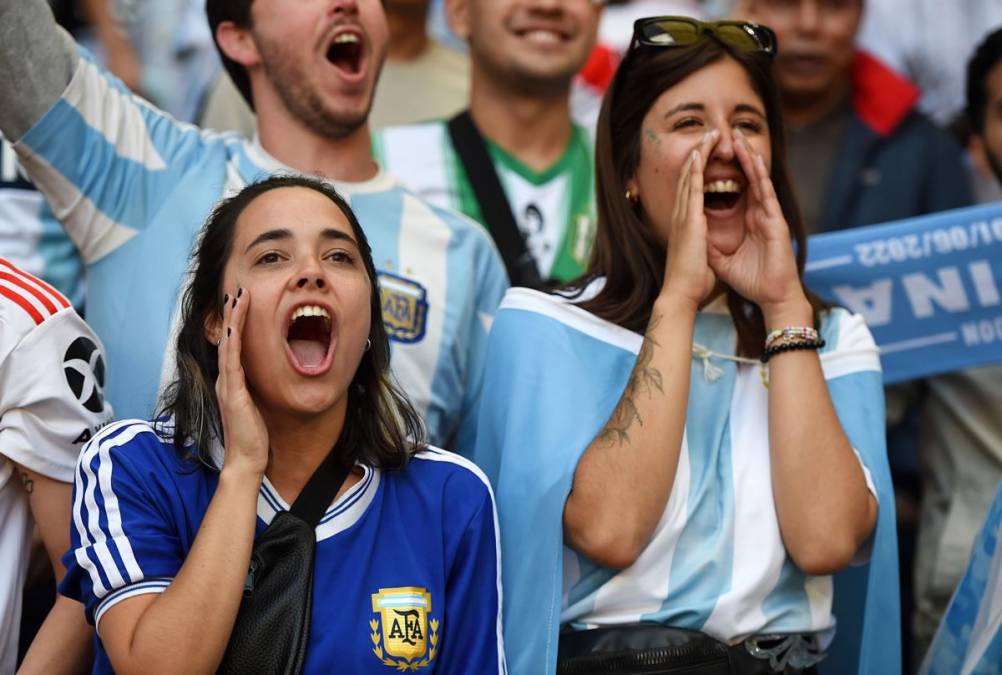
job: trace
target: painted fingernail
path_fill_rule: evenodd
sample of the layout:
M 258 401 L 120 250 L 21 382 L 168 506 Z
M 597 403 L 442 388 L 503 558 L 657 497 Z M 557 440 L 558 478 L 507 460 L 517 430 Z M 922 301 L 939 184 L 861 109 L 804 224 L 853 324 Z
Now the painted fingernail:
M 744 139 L 744 135 L 741 131 L 741 130 L 736 128 L 734 131 L 734 134 L 737 138 Z
M 700 154 L 698 150 L 693 150 L 691 157 L 691 161 L 694 162 L 698 162 L 700 158 Z
M 242 287 L 238 288 L 237 298 L 241 297 L 242 295 Z
M 231 334 L 231 327 L 227 327 L 227 336 L 228 338 Z

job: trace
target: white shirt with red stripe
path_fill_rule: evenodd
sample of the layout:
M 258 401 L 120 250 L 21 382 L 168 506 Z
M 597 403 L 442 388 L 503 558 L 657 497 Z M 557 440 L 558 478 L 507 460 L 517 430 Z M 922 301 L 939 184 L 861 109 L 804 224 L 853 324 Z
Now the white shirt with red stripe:
M 111 409 L 103 397 L 104 364 L 103 350 L 97 337 L 76 313 L 67 299 L 51 286 L 0 258 L 0 673 L 14 672 L 21 607 L 21 595 L 28 563 L 32 522 L 26 491 L 14 476 L 13 461 L 41 475 L 71 483 L 79 450 L 95 431 L 111 419 Z

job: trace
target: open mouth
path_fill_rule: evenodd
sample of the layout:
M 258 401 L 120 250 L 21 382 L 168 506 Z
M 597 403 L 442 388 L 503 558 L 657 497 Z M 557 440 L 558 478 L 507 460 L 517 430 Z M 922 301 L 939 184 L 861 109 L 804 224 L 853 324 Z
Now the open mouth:
M 329 363 L 332 341 L 332 323 L 329 312 L 319 305 L 304 305 L 296 308 L 292 315 L 287 334 L 287 342 L 294 364 L 302 373 L 313 374 L 321 370 Z
M 735 180 L 715 180 L 707 183 L 704 187 L 704 210 L 713 211 L 727 211 L 734 208 L 742 196 L 743 190 L 742 186 Z
M 363 52 L 361 39 L 358 34 L 350 32 L 343 32 L 334 37 L 325 54 L 329 62 L 341 70 L 351 75 L 356 75 L 360 72 Z

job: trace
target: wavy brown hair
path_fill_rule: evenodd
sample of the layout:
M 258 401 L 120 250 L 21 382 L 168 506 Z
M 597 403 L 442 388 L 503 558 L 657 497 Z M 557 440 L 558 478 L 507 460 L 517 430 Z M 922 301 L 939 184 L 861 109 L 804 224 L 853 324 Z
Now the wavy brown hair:
M 580 290 L 591 279 L 602 277 L 606 280 L 600 292 L 579 306 L 610 322 L 643 334 L 649 322 L 652 306 L 663 284 L 666 251 L 634 205 L 625 196 L 627 183 L 639 166 L 641 155 L 641 129 L 644 116 L 661 94 L 701 68 L 728 57 L 743 67 L 765 107 L 772 154 L 771 178 L 794 241 L 797 265 L 801 279 L 806 255 L 806 234 L 786 165 L 784 136 L 779 98 L 768 55 L 739 51 L 708 33 L 704 33 L 698 41 L 688 46 L 665 48 L 635 46 L 624 57 L 603 102 L 598 121 L 595 152 L 596 160 L 597 237 L 585 277 L 571 284 Z M 761 355 L 766 334 L 763 316 L 758 306 L 727 287 L 727 302 L 737 330 L 739 353 L 753 357 Z M 805 288 L 818 324 L 818 313 L 825 305 Z
M 217 347 L 205 337 L 206 318 L 223 315 L 223 274 L 233 246 L 239 216 L 254 199 L 271 190 L 287 187 L 309 188 L 329 198 L 350 222 L 370 284 L 370 348 L 364 353 L 347 392 L 348 400 L 346 420 L 335 450 L 345 459 L 384 469 L 400 469 L 421 446 L 424 434 L 421 419 L 404 394 L 394 385 L 389 371 L 390 355 L 389 341 L 382 318 L 378 282 L 367 238 L 349 205 L 329 184 L 306 176 L 289 175 L 271 177 L 248 186 L 234 196 L 219 203 L 207 220 L 196 248 L 188 286 L 183 295 L 181 324 L 175 347 L 177 374 L 165 393 L 157 413 L 162 429 L 183 457 L 195 457 L 214 469 L 208 450 L 215 439 L 224 442 L 219 405 L 214 386 L 219 373 Z

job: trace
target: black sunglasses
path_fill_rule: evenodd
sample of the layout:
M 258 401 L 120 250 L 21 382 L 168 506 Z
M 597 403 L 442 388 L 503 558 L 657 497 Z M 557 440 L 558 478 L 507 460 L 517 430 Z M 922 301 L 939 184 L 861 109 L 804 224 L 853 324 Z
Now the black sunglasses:
M 757 53 L 764 53 L 770 58 L 774 57 L 776 52 L 776 38 L 774 32 L 768 27 L 754 23 L 738 21 L 717 21 L 705 22 L 686 17 L 672 16 L 642 18 L 635 21 L 630 51 L 639 45 L 657 48 L 665 48 L 687 46 L 698 42 L 705 33 L 709 33 L 721 41 L 744 52 Z

